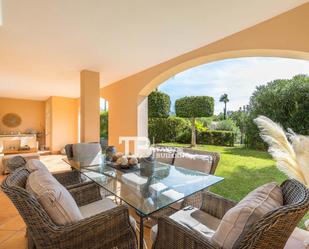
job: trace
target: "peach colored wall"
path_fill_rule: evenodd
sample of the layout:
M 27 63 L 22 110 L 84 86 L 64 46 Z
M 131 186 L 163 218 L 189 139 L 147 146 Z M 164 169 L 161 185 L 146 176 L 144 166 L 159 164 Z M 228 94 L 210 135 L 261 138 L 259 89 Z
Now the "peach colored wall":
M 122 151 L 123 147 L 118 145 L 118 140 L 119 136 L 134 136 L 138 135 L 138 102 L 141 96 L 146 96 L 158 85 L 173 75 L 190 67 L 212 61 L 227 58 L 232 58 L 244 56 L 275 56 L 309 59 L 309 2 L 290 11 L 218 41 L 185 54 L 177 57 L 136 74 L 121 80 L 101 89 L 101 96 L 109 101 L 109 145 L 115 145 Z
M 49 122 L 50 127 L 49 138 L 48 140 L 50 145 L 50 150 L 54 153 L 58 153 L 66 144 L 71 143 L 76 143 L 78 139 L 78 99 L 69 98 L 52 96 L 48 99 L 46 103 L 47 109 L 49 109 L 50 117 L 46 119 L 46 122 Z
M 45 115 L 45 102 L 43 101 L 28 100 L 20 99 L 4 98 L 0 98 L 0 132 L 14 132 L 19 131 L 23 133 L 30 128 L 34 129 L 39 132 L 42 132 L 45 128 L 45 123 L 44 119 Z M 15 113 L 20 116 L 22 120 L 21 125 L 15 128 L 10 128 L 4 125 L 2 121 L 3 116 L 8 113 Z
M 82 70 L 80 74 L 80 133 L 80 137 L 82 142 L 100 142 L 100 73 L 86 70 Z

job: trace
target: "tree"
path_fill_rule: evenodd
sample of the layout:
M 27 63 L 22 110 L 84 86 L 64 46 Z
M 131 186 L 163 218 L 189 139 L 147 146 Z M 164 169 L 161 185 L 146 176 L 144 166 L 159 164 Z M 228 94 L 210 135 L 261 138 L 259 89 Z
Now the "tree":
M 227 102 L 229 102 L 228 96 L 226 93 L 222 95 L 221 96 L 219 101 L 222 102 L 224 102 L 224 119 L 226 119 L 226 115 L 227 111 L 226 106 Z
M 169 95 L 166 94 L 157 90 L 154 90 L 148 97 L 148 117 L 151 118 L 165 118 L 169 116 L 170 108 L 171 103 Z
M 246 128 L 247 116 L 248 116 L 245 110 L 245 107 L 243 111 L 241 108 L 237 111 L 232 112 L 230 116 L 228 117 L 231 118 L 233 120 L 239 129 L 240 131 L 240 143 L 243 144 L 244 142 L 244 136 Z
M 214 109 L 214 100 L 212 97 L 204 96 L 190 96 L 192 97 L 187 97 L 181 98 L 176 100 L 175 105 L 175 107 L 176 115 L 180 117 L 186 118 L 190 118 L 191 120 L 191 124 L 192 128 L 191 133 L 192 133 L 191 138 L 191 145 L 192 147 L 196 146 L 196 132 L 195 119 L 201 117 L 209 117 L 213 115 Z
M 257 87 L 250 99 L 249 111 L 249 115 L 246 127 L 246 142 L 249 147 L 265 149 L 265 146 L 259 136 L 259 132 L 256 126 L 253 122 L 253 119 L 259 115 L 263 115 L 280 124 L 285 128 L 291 128 L 297 133 L 304 135 L 309 135 L 309 76 L 305 75 L 296 75 L 291 79 L 279 80 L 275 80 L 264 85 Z

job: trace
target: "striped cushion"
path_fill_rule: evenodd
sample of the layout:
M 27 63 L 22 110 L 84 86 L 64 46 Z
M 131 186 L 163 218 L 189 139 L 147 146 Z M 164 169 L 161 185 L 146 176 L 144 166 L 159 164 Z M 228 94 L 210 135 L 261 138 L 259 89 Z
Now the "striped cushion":
M 28 161 L 27 162 L 25 166 L 26 168 L 29 172 L 33 172 L 37 170 L 44 170 L 48 171 L 47 167 L 44 164 L 44 163 L 37 159 L 32 159 Z
M 242 233 L 246 233 L 256 221 L 269 212 L 283 205 L 283 198 L 281 188 L 275 183 L 270 183 L 262 186 L 258 188 L 250 193 L 241 201 L 233 208 L 228 211 L 224 216 L 217 230 L 211 240 L 221 247 L 225 249 L 231 249 L 239 237 Z
M 27 182 L 26 189 L 36 197 L 42 206 L 50 217 L 56 224 L 60 225 L 64 225 L 76 222 L 84 218 L 83 217 L 75 201 L 69 192 L 46 170 L 37 170 L 29 175 Z

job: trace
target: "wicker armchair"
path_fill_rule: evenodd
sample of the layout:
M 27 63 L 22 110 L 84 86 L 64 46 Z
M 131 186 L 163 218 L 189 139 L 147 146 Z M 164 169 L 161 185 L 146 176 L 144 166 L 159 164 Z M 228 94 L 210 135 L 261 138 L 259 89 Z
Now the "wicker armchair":
M 200 209 L 202 204 L 202 193 L 201 191 L 185 198 L 180 204 L 181 205 L 172 205 L 158 211 L 152 214 L 151 217 L 152 219 L 156 220 L 161 216 L 165 215 L 169 216 L 181 209 L 187 206 L 192 206 L 197 208 Z M 216 152 L 210 152 L 206 151 L 196 150 L 189 148 L 184 148 L 182 151 L 186 153 L 204 155 L 208 155 L 212 157 L 212 161 L 210 169 L 209 174 L 215 174 L 215 172 L 219 163 L 220 159 L 220 154 Z
M 2 190 L 7 194 L 18 210 L 26 224 L 28 229 L 29 249 L 35 244 L 35 248 L 40 249 L 64 249 L 77 248 L 82 249 L 94 248 L 99 249 L 107 248 L 130 249 L 137 248 L 137 241 L 134 229 L 130 226 L 128 208 L 125 206 L 118 206 L 88 218 L 83 219 L 73 224 L 61 226 L 54 223 L 42 207 L 38 201 L 33 195 L 26 191 L 25 186 L 30 173 L 24 168 L 19 168 L 12 174 L 7 177 L 2 184 Z M 78 206 L 88 204 L 101 199 L 99 187 L 95 183 L 85 185 L 69 190 L 76 202 Z
M 25 166 L 25 165 L 27 162 L 24 157 L 20 156 L 15 156 L 11 158 L 6 162 L 6 166 L 9 172 L 11 173 L 15 171 L 17 169 L 21 167 Z
M 212 152 L 197 150 L 184 148 L 183 151 L 187 153 L 194 154 L 207 155 L 212 157 L 212 161 L 210 171 L 207 173 L 214 175 L 220 160 L 220 154 L 216 152 Z M 183 202 L 181 204 L 181 208 L 183 208 L 187 206 L 192 206 L 198 208 L 200 208 L 202 204 L 202 192 L 199 192 L 191 196 L 185 198 Z
M 284 202 L 283 206 L 266 214 L 256 222 L 252 226 L 246 233 L 240 235 L 233 248 L 242 249 L 283 249 L 291 234 L 301 219 L 309 209 L 309 192 L 305 186 L 295 180 L 286 180 L 281 186 L 283 194 Z M 168 217 L 164 216 L 159 218 L 158 225 L 158 231 L 157 238 L 152 249 L 161 249 L 165 248 L 172 249 L 220 249 L 217 245 L 198 232 L 181 225 Z M 201 210 L 217 218 L 221 219 L 228 210 L 233 207 L 236 203 L 205 191 L 203 198 L 203 203 Z
M 73 171 L 67 171 L 63 172 L 53 173 L 53 176 L 64 186 L 68 189 L 70 189 L 82 186 L 87 184 L 92 183 L 92 181 L 86 177 L 84 176 L 79 172 L 75 170 L 71 170 Z M 7 161 L 7 168 L 9 169 L 10 173 L 12 173 L 17 169 L 25 166 L 27 162 L 24 157 L 20 156 L 14 156 Z

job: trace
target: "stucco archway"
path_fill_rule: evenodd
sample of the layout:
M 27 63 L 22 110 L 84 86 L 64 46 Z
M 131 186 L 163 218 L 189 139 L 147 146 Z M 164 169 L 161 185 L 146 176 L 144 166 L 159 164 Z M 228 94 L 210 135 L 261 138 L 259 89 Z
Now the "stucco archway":
M 197 66 L 216 61 L 227 59 L 232 59 L 244 57 L 274 57 L 285 58 L 298 59 L 309 60 L 309 53 L 297 51 L 289 50 L 262 49 L 253 49 L 251 50 L 241 50 L 229 51 L 202 56 L 189 60 L 174 66 L 156 76 L 147 84 L 142 89 L 139 93 L 140 96 L 147 96 L 156 88 L 161 84 L 173 76 L 184 71 Z
M 194 67 L 216 61 L 227 59 L 232 59 L 246 57 L 272 57 L 285 58 L 298 59 L 309 60 L 309 53 L 296 51 L 280 50 L 272 50 L 259 49 L 255 50 L 251 50 L 231 51 L 213 54 L 205 56 L 198 57 L 194 59 L 186 61 L 167 70 L 163 72 L 151 80 L 139 93 L 139 99 L 137 116 L 138 120 L 138 133 L 142 136 L 148 136 L 148 124 L 147 101 L 147 96 L 156 88 L 161 84 L 173 76 L 184 71 Z
M 121 150 L 123 146 L 119 146 L 119 136 L 132 136 L 147 135 L 146 121 L 147 100 L 146 96 L 157 86 L 169 78 L 177 73 L 198 65 L 213 61 L 231 58 L 236 58 L 248 56 L 260 56 L 283 57 L 309 60 L 309 18 L 309 3 L 299 8 L 297 8 L 247 29 L 210 44 L 195 50 L 169 60 L 123 79 L 101 89 L 101 96 L 109 101 L 109 144 L 117 146 Z

